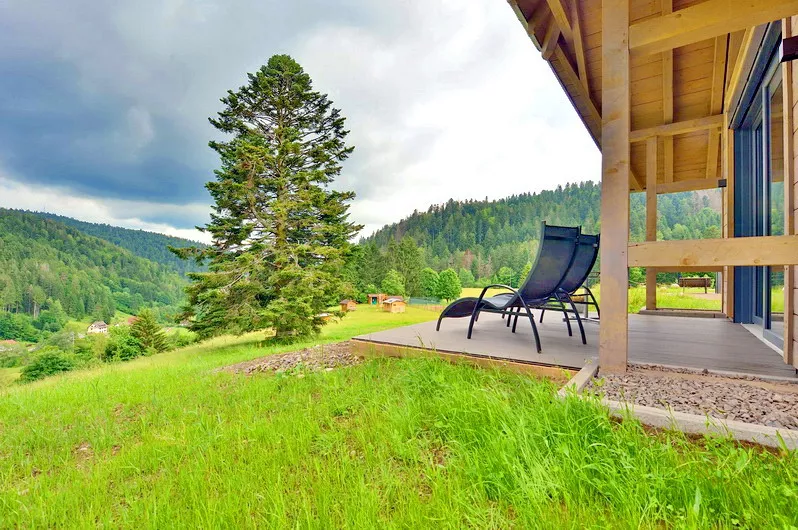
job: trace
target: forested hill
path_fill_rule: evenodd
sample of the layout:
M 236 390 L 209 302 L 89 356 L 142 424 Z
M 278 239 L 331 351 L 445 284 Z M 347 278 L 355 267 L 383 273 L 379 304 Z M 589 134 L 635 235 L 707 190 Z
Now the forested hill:
M 185 281 L 181 275 L 163 265 L 144 259 L 120 247 L 103 240 L 83 233 L 60 222 L 29 213 L 14 210 L 0 209 L 0 311 L 25 312 L 35 317 L 39 310 L 57 302 L 69 316 L 76 318 L 91 316 L 108 320 L 116 309 L 135 314 L 143 306 L 174 306 L 182 302 Z
M 518 195 L 495 201 L 450 201 L 442 205 L 433 205 L 425 212 L 417 212 L 397 223 L 386 226 L 361 242 L 366 244 L 373 243 L 384 251 L 392 240 L 397 241 L 407 236 L 412 237 L 421 249 L 424 263 L 438 271 L 448 267 L 470 269 L 476 278 L 493 276 L 498 265 L 506 265 L 518 271 L 527 263 L 533 246 L 530 242 L 538 239 L 541 221 L 559 225 L 580 225 L 586 233 L 600 232 L 600 184 L 588 181 L 537 193 Z M 659 239 L 689 239 L 720 236 L 719 194 L 714 191 L 690 192 L 658 196 L 658 225 Z M 642 242 L 645 234 L 645 194 L 637 193 L 631 196 L 631 238 Z
M 189 272 L 195 272 L 204 269 L 193 261 L 181 259 L 169 251 L 168 247 L 181 248 L 191 246 L 203 247 L 203 244 L 177 237 L 156 233 L 82 221 L 72 218 L 44 212 L 28 212 L 41 217 L 54 220 L 72 227 L 86 234 L 100 238 L 128 250 L 138 256 L 167 266 L 182 274 Z

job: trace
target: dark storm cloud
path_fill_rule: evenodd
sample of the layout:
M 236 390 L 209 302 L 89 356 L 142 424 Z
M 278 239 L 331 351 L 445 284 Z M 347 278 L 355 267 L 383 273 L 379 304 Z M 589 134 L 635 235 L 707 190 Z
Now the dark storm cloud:
M 183 204 L 209 200 L 202 184 L 209 179 L 216 160 L 205 144 L 215 133 L 206 121 L 219 108 L 218 97 L 243 82 L 245 72 L 254 69 L 272 52 L 279 51 L 301 31 L 312 30 L 315 24 L 343 19 L 352 25 L 366 22 L 352 3 L 336 2 L 333 8 L 329 2 L 219 2 L 64 2 L 38 3 L 14 1 L 0 5 L 0 144 L 0 160 L 5 170 L 30 184 L 57 185 L 89 196 Z
M 59 209 L 58 213 L 137 227 L 188 229 L 207 220 L 209 197 L 204 188 L 218 160 L 206 144 L 216 133 L 206 120 L 220 109 L 219 98 L 239 85 L 274 53 L 290 53 L 307 69 L 319 91 L 327 92 L 346 117 L 350 144 L 357 146 L 335 186 L 358 192 L 351 217 L 371 229 L 449 198 L 498 197 L 592 177 L 598 160 L 591 142 L 543 60 L 538 56 L 504 0 L 409 0 L 398 2 L 363 0 L 138 0 L 133 2 L 84 0 L 34 1 L 8 0 L 0 3 L 0 206 Z

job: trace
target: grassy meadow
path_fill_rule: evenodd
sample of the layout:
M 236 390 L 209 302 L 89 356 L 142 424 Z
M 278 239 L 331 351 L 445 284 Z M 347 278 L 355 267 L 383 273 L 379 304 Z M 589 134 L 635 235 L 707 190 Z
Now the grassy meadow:
M 670 286 L 660 285 L 658 289 L 658 307 L 663 308 L 684 309 L 721 310 L 721 301 L 702 297 L 704 289 L 692 288 L 684 289 Z M 629 287 L 629 313 L 636 313 L 645 306 L 645 286 Z M 464 288 L 461 296 L 471 296 L 478 297 L 482 290 L 481 288 Z M 596 285 L 592 290 L 600 305 L 600 296 L 601 292 L 600 285 Z M 492 289 L 488 291 L 488 296 L 506 291 Z M 783 311 L 783 296 L 781 306 Z
M 260 333 L 237 337 L 223 337 L 172 352 L 0 389 L 0 527 L 82 528 L 100 526 L 150 528 L 273 527 L 277 528 L 396 527 L 484 528 L 653 527 L 785 527 L 795 522 L 798 463 L 794 454 L 780 456 L 713 438 L 694 443 L 678 434 L 646 433 L 637 422 L 613 422 L 597 404 L 576 399 L 556 400 L 554 383 L 498 370 L 484 370 L 428 358 L 369 360 L 362 365 L 298 377 L 285 375 L 242 376 L 214 370 L 232 363 L 311 345 L 263 346 Z M 317 342 L 332 342 L 370 331 L 432 319 L 437 314 L 414 308 L 396 316 L 364 307 L 327 326 Z

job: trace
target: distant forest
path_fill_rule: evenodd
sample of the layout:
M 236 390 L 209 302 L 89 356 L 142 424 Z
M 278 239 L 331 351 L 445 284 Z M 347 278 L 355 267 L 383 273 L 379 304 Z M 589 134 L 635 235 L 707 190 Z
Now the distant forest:
M 130 251 L 137 256 L 165 265 L 184 275 L 189 272 L 196 272 L 206 269 L 191 260 L 182 260 L 169 251 L 168 247 L 181 248 L 191 246 L 205 247 L 203 244 L 185 239 L 141 230 L 135 230 L 108 225 L 87 222 L 54 214 L 41 212 L 28 212 L 41 217 L 54 220 L 77 229 L 86 234 L 100 238 Z
M 542 221 L 558 225 L 580 225 L 585 233 L 600 233 L 600 184 L 590 181 L 560 186 L 555 190 L 517 195 L 494 201 L 450 201 L 441 205 L 433 205 L 425 212 L 416 212 L 404 220 L 387 226 L 361 240 L 355 262 L 350 269 L 359 289 L 380 283 L 389 269 L 397 269 L 407 280 L 409 295 L 418 293 L 418 273 L 402 265 L 411 262 L 413 268 L 429 267 L 437 271 L 450 268 L 458 272 L 463 286 L 487 284 L 498 277 L 518 279 L 534 259 Z M 658 196 L 658 240 L 712 238 L 721 237 L 720 194 L 715 190 L 662 195 Z M 636 193 L 630 197 L 631 239 L 636 242 L 645 240 L 645 193 Z
M 166 307 L 178 306 L 184 299 L 185 279 L 172 269 L 141 257 L 99 238 L 85 234 L 63 223 L 38 215 L 14 210 L 0 209 L 0 311 L 30 315 L 34 320 L 38 318 L 41 311 L 56 307 L 70 317 L 79 319 L 89 316 L 98 319 L 110 320 L 116 309 L 135 314 L 145 306 Z

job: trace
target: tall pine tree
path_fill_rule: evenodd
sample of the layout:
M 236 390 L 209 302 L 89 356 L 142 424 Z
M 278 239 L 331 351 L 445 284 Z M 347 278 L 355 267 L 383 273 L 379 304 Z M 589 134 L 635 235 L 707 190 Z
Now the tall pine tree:
M 354 149 L 344 143 L 348 132 L 344 127 L 344 119 L 325 94 L 313 90 L 311 77 L 288 55 L 275 55 L 255 73 L 248 75 L 248 83 L 221 100 L 225 107 L 211 123 L 220 131 L 234 136 L 228 141 L 214 141 L 209 144 L 220 155 L 221 167 L 215 173 L 217 179 L 206 185 L 216 203 L 210 221 L 203 230 L 211 234 L 214 243 L 206 248 L 174 249 L 179 256 L 208 260 L 210 271 L 189 274 L 194 283 L 188 288 L 189 306 L 184 316 L 193 318 L 192 328 L 202 336 L 273 328 L 278 338 L 304 336 L 318 332 L 323 322 L 319 315 L 337 296 L 349 240 L 362 228 L 348 221 L 348 203 L 355 193 L 330 190 L 328 186 L 341 171 L 341 164 Z

